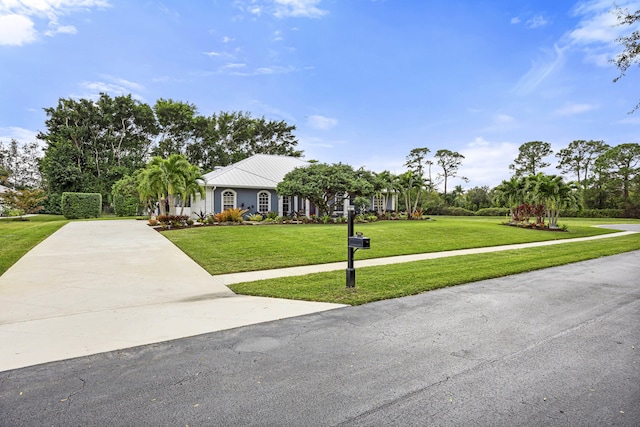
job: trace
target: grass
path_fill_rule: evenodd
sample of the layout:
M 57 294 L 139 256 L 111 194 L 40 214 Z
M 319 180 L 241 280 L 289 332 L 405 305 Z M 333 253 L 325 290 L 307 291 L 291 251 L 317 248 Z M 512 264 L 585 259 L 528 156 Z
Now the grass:
M 37 215 L 39 216 L 29 217 L 29 221 L 16 221 L 12 219 L 0 219 L 0 275 L 2 274 L 25 254 L 43 240 L 50 235 L 69 222 L 63 216 L 51 215 Z
M 343 225 L 286 225 L 207 227 L 168 231 L 164 235 L 211 274 L 219 274 L 345 261 L 347 256 L 346 237 L 347 227 Z M 364 259 L 521 243 L 591 236 L 614 232 L 606 229 L 594 228 L 593 225 L 612 223 L 640 223 L 638 220 L 590 219 L 564 219 L 560 221 L 569 227 L 570 232 L 550 232 L 522 229 L 498 225 L 505 218 L 487 217 L 437 217 L 432 221 L 386 221 L 364 224 L 356 224 L 355 229 L 371 239 L 371 250 L 356 252 L 356 259 Z
M 357 286 L 349 290 L 345 286 L 345 270 L 340 271 L 243 283 L 230 286 L 233 291 L 239 294 L 358 305 L 375 301 L 417 294 L 435 289 L 541 269 L 640 249 L 640 234 L 626 236 L 614 237 L 607 239 L 483 254 L 461 256 L 393 265 L 361 268 L 357 270 Z

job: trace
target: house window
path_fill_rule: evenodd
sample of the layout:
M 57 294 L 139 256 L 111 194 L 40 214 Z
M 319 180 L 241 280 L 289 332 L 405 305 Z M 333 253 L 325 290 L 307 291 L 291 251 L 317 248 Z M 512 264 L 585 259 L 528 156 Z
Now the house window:
M 385 202 L 385 198 L 383 195 L 382 197 L 374 196 L 373 201 L 373 209 L 378 212 L 384 211 Z
M 270 204 L 270 193 L 267 191 L 260 191 L 258 194 L 258 201 L 257 205 L 258 207 L 257 211 L 261 213 L 265 213 L 269 212 Z
M 334 199 L 335 200 L 334 207 L 334 212 L 344 212 L 344 202 L 348 197 L 348 195 L 336 195 Z
M 289 196 L 283 196 L 282 199 L 282 211 L 284 215 L 288 215 L 292 212 L 291 207 L 291 197 Z
M 236 206 L 236 192 L 232 190 L 226 190 L 222 192 L 222 210 L 231 209 L 235 208 Z

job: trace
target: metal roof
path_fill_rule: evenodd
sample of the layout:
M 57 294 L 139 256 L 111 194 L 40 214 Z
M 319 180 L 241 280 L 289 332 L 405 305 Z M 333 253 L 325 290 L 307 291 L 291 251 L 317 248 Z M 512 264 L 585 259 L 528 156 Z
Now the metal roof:
M 208 173 L 203 176 L 206 186 L 245 188 L 275 189 L 278 183 L 282 181 L 285 175 L 289 172 L 298 167 L 306 167 L 309 163 L 297 157 L 261 154 L 256 154 L 239 162 L 213 171 Z

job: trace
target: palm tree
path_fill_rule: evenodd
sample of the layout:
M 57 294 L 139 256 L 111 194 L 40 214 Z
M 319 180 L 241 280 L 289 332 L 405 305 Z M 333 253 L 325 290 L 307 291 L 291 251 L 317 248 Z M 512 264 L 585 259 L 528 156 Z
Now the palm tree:
M 140 176 L 139 190 L 142 198 L 151 195 L 155 195 L 160 204 L 160 214 L 166 214 L 166 204 L 170 205 L 168 214 L 175 215 L 175 196 L 179 195 L 186 191 L 186 183 L 191 175 L 195 174 L 190 163 L 186 159 L 182 154 L 171 154 L 168 159 L 164 159 L 158 156 L 152 158 L 145 170 Z
M 515 207 L 524 202 L 525 198 L 525 184 L 524 180 L 514 177 L 509 180 L 503 180 L 495 189 L 494 202 L 508 207 L 511 220 L 513 220 Z
M 549 228 L 558 228 L 557 221 L 558 223 L 559 214 L 562 209 L 578 207 L 580 203 L 580 194 L 578 186 L 574 182 L 565 183 L 562 177 L 557 175 L 547 175 L 540 173 L 530 178 L 530 182 L 532 185 L 533 193 L 538 201 L 545 206 L 545 213 L 548 220 Z
M 180 192 L 180 196 L 182 200 L 182 205 L 180 215 L 183 215 L 185 205 L 187 200 L 189 200 L 192 196 L 195 197 L 198 193 L 201 197 L 205 197 L 205 190 L 201 183 L 203 179 L 200 168 L 194 165 L 190 165 L 188 173 L 184 178 L 184 182 Z

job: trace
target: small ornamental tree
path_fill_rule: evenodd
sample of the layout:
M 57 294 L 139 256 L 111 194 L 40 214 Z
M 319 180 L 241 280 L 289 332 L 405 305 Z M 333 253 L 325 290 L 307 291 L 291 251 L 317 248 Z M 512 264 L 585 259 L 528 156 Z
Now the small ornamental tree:
M 372 183 L 373 175 L 362 170 L 356 171 L 349 165 L 339 163 L 331 165 L 320 163 L 313 163 L 305 167 L 297 168 L 286 174 L 282 182 L 277 185 L 276 192 L 282 196 L 297 196 L 307 199 L 317 207 L 320 216 L 332 214 L 337 201 L 346 196 L 353 198 L 360 196 L 368 196 L 373 194 L 375 190 Z
M 22 217 L 23 215 L 37 213 L 43 209 L 43 205 L 42 205 L 46 198 L 44 191 L 40 189 L 32 189 L 34 190 L 25 189 L 20 191 L 12 190 L 11 189 L 0 195 L 0 200 L 16 213 L 16 216 L 19 216 L 21 220 L 29 220 Z

